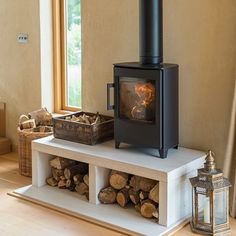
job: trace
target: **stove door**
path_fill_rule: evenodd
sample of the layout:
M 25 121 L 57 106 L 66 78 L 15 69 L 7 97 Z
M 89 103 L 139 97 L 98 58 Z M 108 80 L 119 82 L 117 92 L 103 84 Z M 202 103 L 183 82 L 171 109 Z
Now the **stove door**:
M 127 77 L 120 77 L 119 82 L 119 117 L 123 119 L 127 119 L 135 121 L 146 122 L 151 123 L 155 123 L 156 103 L 156 98 L 155 93 L 156 95 L 155 81 L 153 80 L 137 78 Z
M 123 142 L 143 146 L 154 147 L 156 148 L 161 146 L 162 128 L 162 109 L 161 70 L 149 70 L 126 68 L 115 68 L 114 73 L 115 77 L 115 141 Z

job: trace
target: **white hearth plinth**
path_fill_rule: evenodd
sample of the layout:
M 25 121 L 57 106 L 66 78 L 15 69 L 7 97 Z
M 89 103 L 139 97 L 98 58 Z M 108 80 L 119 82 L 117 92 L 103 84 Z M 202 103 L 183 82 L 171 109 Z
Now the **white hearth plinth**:
M 126 145 L 122 145 L 121 149 L 114 149 L 114 141 L 110 141 L 99 145 L 91 146 L 60 140 L 52 136 L 33 141 L 32 146 L 33 177 L 33 184 L 16 190 L 14 193 L 30 200 L 75 216 L 81 217 L 93 222 L 131 234 L 137 235 L 164 235 L 180 224 L 185 221 L 191 216 L 192 206 L 192 193 L 189 178 L 197 174 L 196 170 L 203 166 L 205 158 L 205 153 L 199 151 L 183 148 L 169 150 L 168 159 L 161 159 L 151 155 L 153 150 L 136 149 Z M 132 208 L 124 209 L 116 205 L 104 205 L 99 203 L 97 196 L 101 188 L 107 186 L 109 170 L 113 169 L 157 180 L 160 182 L 159 211 L 159 223 L 144 218 Z M 69 191 L 46 186 L 46 178 L 51 175 L 51 169 L 48 162 L 55 156 L 59 156 L 87 163 L 89 164 L 90 187 L 89 196 L 89 202 L 83 197 Z

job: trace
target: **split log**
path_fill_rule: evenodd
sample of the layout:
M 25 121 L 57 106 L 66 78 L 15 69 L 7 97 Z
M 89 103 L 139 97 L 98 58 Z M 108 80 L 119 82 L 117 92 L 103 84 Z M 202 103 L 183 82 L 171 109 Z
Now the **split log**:
M 53 167 L 52 168 L 52 174 L 54 179 L 58 181 L 60 180 L 60 177 L 64 175 L 64 171 L 59 169 L 57 169 Z
M 83 179 L 84 175 L 78 174 L 76 175 L 74 175 L 73 178 L 75 184 L 77 185 L 82 182 L 83 182 Z
M 148 198 L 149 194 L 149 192 L 143 191 L 141 189 L 139 196 L 141 200 L 144 200 Z
M 76 116 L 74 114 L 71 119 L 71 121 L 77 121 L 78 120 Z
M 66 188 L 71 191 L 74 192 L 75 190 L 76 185 L 75 185 L 74 181 L 69 179 L 69 180 L 66 181 Z
M 146 218 L 153 218 L 155 215 L 155 218 L 158 214 L 158 210 L 154 202 L 150 200 L 146 200 L 142 202 L 141 205 L 141 209 L 140 211 L 142 216 Z
M 126 188 L 124 188 L 118 192 L 116 198 L 117 203 L 122 207 L 125 207 L 129 201 L 129 190 Z
M 62 181 L 66 180 L 65 176 L 63 174 L 61 177 L 60 175 L 60 180 L 64 180 Z
M 48 178 L 47 177 L 46 183 L 47 181 L 47 184 L 53 187 L 56 187 L 58 185 L 58 181 L 56 180 L 52 177 Z
M 84 183 L 88 186 L 89 186 L 89 175 L 88 174 L 84 176 L 83 179 Z
M 134 188 L 135 191 L 142 190 L 148 192 L 157 184 L 157 181 L 150 179 L 138 176 L 132 176 L 132 178 L 130 180 L 130 186 Z
M 78 194 L 83 195 L 85 195 L 88 191 L 89 193 L 89 189 L 88 186 L 84 183 L 79 183 L 81 184 L 76 185 L 75 189 Z
M 99 192 L 98 197 L 98 198 L 101 203 L 108 204 L 112 204 L 116 202 L 116 197 L 117 193 L 115 189 L 111 187 L 108 187 L 103 189 Z
M 88 173 L 88 164 L 84 163 L 82 163 L 82 162 L 78 164 L 73 166 L 70 166 L 66 168 L 65 167 L 64 174 L 66 178 L 66 179 L 70 179 L 74 177 L 73 176 L 77 174 L 81 174 L 83 175 Z
M 66 180 L 60 180 L 58 183 L 58 187 L 61 189 L 65 189 L 66 187 Z
M 157 183 L 151 190 L 149 193 L 149 199 L 157 203 L 159 203 L 159 183 Z
M 86 114 L 83 114 L 82 118 L 86 124 L 90 124 L 88 117 Z
M 153 217 L 157 219 L 159 219 L 159 213 L 157 209 L 154 213 L 153 211 Z
M 129 175 L 126 173 L 118 171 L 112 170 L 110 175 L 109 178 L 109 182 L 111 186 L 115 189 L 120 190 L 124 188 L 127 184 L 128 183 Z
M 128 185 L 126 185 L 125 188 L 129 190 L 131 187 Z
M 132 188 L 130 188 L 129 191 L 129 196 L 131 201 L 136 205 L 140 202 L 139 191 L 136 191 Z
M 68 167 L 75 164 L 76 162 L 73 160 L 68 159 L 60 157 L 57 157 L 51 160 L 50 161 L 50 165 L 55 168 L 58 169 L 62 170 L 63 169 L 67 168 Z
M 45 126 L 52 125 L 52 114 L 48 112 L 46 108 L 42 108 L 40 109 L 29 113 L 28 115 L 31 119 L 35 119 L 36 125 L 38 126 L 42 125 L 40 126 Z

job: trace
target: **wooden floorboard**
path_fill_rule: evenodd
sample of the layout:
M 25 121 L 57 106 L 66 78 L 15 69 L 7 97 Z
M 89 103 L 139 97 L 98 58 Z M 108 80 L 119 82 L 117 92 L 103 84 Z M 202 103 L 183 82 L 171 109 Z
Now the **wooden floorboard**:
M 0 207 L 0 235 L 8 236 L 33 236 L 39 236 L 43 235 L 48 236 L 88 236 L 92 235 L 101 236 L 117 236 L 122 234 L 76 218 L 39 206 L 29 202 L 17 199 L 7 195 L 8 192 L 12 192 L 14 189 L 31 184 L 31 178 L 20 176 L 18 172 L 18 157 L 16 153 L 11 153 L 11 154 L 0 156 L 0 200 L 1 198 Z M 191 233 L 189 225 L 171 235 L 180 236 L 192 236 L 196 234 Z M 231 226 L 232 230 L 231 235 L 236 235 L 236 220 L 231 219 Z

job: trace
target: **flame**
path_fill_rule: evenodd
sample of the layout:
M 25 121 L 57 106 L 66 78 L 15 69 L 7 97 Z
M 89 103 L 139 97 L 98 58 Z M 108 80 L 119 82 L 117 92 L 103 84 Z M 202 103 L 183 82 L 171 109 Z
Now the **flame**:
M 132 109 L 131 114 L 133 118 L 144 119 L 145 119 L 145 111 L 148 106 L 154 101 L 155 97 L 155 88 L 153 84 L 151 83 L 137 83 L 134 88 L 136 95 L 137 93 L 138 99 L 134 102 L 136 102 L 136 104 Z
M 148 83 L 142 84 L 144 83 L 139 83 L 135 85 L 135 93 L 139 96 L 140 100 L 136 102 L 140 105 L 142 105 L 146 107 L 150 105 L 154 100 L 155 96 L 154 94 L 155 90 L 155 88 L 152 83 Z

